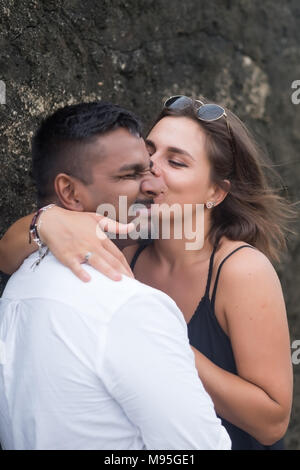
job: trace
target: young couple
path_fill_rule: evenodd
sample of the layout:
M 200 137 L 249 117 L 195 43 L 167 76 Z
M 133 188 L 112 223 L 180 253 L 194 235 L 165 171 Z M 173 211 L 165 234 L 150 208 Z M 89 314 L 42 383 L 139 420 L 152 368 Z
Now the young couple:
M 282 449 L 290 414 L 292 397 L 292 373 L 289 336 L 284 300 L 279 280 L 270 261 L 277 260 L 285 248 L 286 220 L 293 215 L 290 206 L 270 188 L 264 175 L 258 149 L 245 127 L 234 114 L 216 105 L 181 96 L 168 99 L 144 143 L 136 118 L 120 107 L 103 103 L 82 104 L 61 109 L 42 124 L 33 141 L 33 168 L 37 186 L 39 205 L 58 204 L 39 215 L 38 234 L 51 250 L 36 267 L 32 265 L 39 259 L 34 242 L 28 245 L 28 231 L 32 216 L 25 217 L 11 227 L 0 242 L 0 269 L 8 273 L 16 271 L 25 257 L 29 256 L 9 281 L 1 301 L 0 340 L 6 357 L 0 366 L 2 387 L 0 439 L 5 447 L 161 449 L 230 448 L 229 434 L 233 449 Z M 99 217 L 94 214 L 100 203 L 112 203 L 116 208 L 117 220 L 119 195 L 127 196 L 128 206 L 136 202 L 163 204 L 204 204 L 204 245 L 199 250 L 186 250 L 186 238 L 155 239 L 151 244 L 128 246 L 121 253 L 110 239 L 95 235 Z M 175 215 L 172 220 L 171 233 L 178 221 Z M 117 229 L 124 232 L 128 229 L 120 225 Z M 99 275 L 92 267 L 106 275 Z

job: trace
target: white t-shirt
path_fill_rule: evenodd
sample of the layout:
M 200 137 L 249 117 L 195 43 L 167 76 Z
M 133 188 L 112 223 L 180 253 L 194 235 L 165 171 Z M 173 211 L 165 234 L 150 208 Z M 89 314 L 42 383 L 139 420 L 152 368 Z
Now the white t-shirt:
M 83 283 L 49 253 L 37 268 L 32 270 L 31 266 L 37 258 L 37 254 L 31 255 L 9 281 L 0 302 L 0 441 L 4 449 L 177 449 L 231 449 L 231 443 L 228 434 L 215 413 L 212 401 L 204 389 L 196 371 L 193 353 L 188 342 L 186 321 L 173 300 L 163 293 L 126 276 L 119 282 L 112 281 L 86 265 L 93 280 Z

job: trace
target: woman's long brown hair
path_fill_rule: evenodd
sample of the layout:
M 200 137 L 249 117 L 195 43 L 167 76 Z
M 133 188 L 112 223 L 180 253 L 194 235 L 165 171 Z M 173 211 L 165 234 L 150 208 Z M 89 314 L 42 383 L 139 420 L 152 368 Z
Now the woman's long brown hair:
M 226 109 L 227 118 L 223 117 L 216 121 L 208 122 L 199 120 L 196 115 L 197 103 L 180 111 L 164 108 L 156 120 L 154 125 L 163 118 L 167 116 L 182 116 L 190 118 L 197 122 L 206 134 L 206 153 L 211 166 L 211 181 L 228 192 L 224 200 L 211 210 L 211 226 L 209 234 L 209 241 L 214 245 L 224 236 L 231 240 L 239 240 L 253 245 L 265 254 L 271 261 L 278 262 L 287 248 L 287 240 L 288 236 L 295 233 L 291 228 L 291 222 L 299 215 L 292 203 L 285 197 L 281 195 L 284 186 L 276 188 L 274 184 L 274 178 L 281 180 L 251 134 L 237 116 Z M 200 98 L 202 102 L 209 103 L 206 99 Z M 230 188 L 228 185 L 224 180 L 230 180 Z M 266 176 L 269 169 L 271 174 Z

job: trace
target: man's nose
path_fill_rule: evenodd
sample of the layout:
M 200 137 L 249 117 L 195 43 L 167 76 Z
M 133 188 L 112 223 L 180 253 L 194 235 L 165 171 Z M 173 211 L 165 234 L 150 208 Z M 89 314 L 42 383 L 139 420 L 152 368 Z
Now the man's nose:
M 160 171 L 156 173 L 155 169 L 153 172 L 153 166 L 150 171 L 143 179 L 141 183 L 141 190 L 142 194 L 146 196 L 151 198 L 155 197 L 165 190 L 165 184 Z

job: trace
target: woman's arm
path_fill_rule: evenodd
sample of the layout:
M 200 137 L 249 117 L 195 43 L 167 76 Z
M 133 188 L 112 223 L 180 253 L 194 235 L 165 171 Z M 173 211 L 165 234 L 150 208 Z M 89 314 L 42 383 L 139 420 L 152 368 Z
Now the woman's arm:
M 127 233 L 134 228 L 133 224 L 121 224 L 94 213 L 78 212 L 66 210 L 56 206 L 41 214 L 42 219 L 39 231 L 39 235 L 59 261 L 66 265 L 83 281 L 90 281 L 90 276 L 83 268 L 84 257 L 88 251 L 92 253 L 89 264 L 113 280 L 119 281 L 123 274 L 134 277 L 123 254 L 105 234 L 104 230 L 114 233 Z M 37 250 L 37 246 L 34 241 L 29 245 L 29 228 L 33 214 L 19 220 L 11 226 L 0 241 L 0 270 L 8 274 L 15 272 L 27 256 Z
M 25 258 L 38 249 L 37 245 L 33 242 L 29 245 L 29 229 L 33 214 L 32 214 L 20 219 L 11 226 L 7 231 L 0 241 L 0 271 L 1 271 L 7 274 L 11 274 L 15 272 L 22 263 Z
M 285 435 L 289 421 L 292 399 L 292 371 L 289 334 L 284 301 L 281 286 L 275 270 L 263 254 L 255 250 L 240 250 L 224 264 L 220 277 L 217 294 L 222 296 L 230 340 L 234 354 L 238 372 L 237 376 L 221 369 L 194 348 L 197 370 L 207 392 L 211 395 L 217 413 L 224 418 L 247 432 L 264 445 L 271 445 Z

